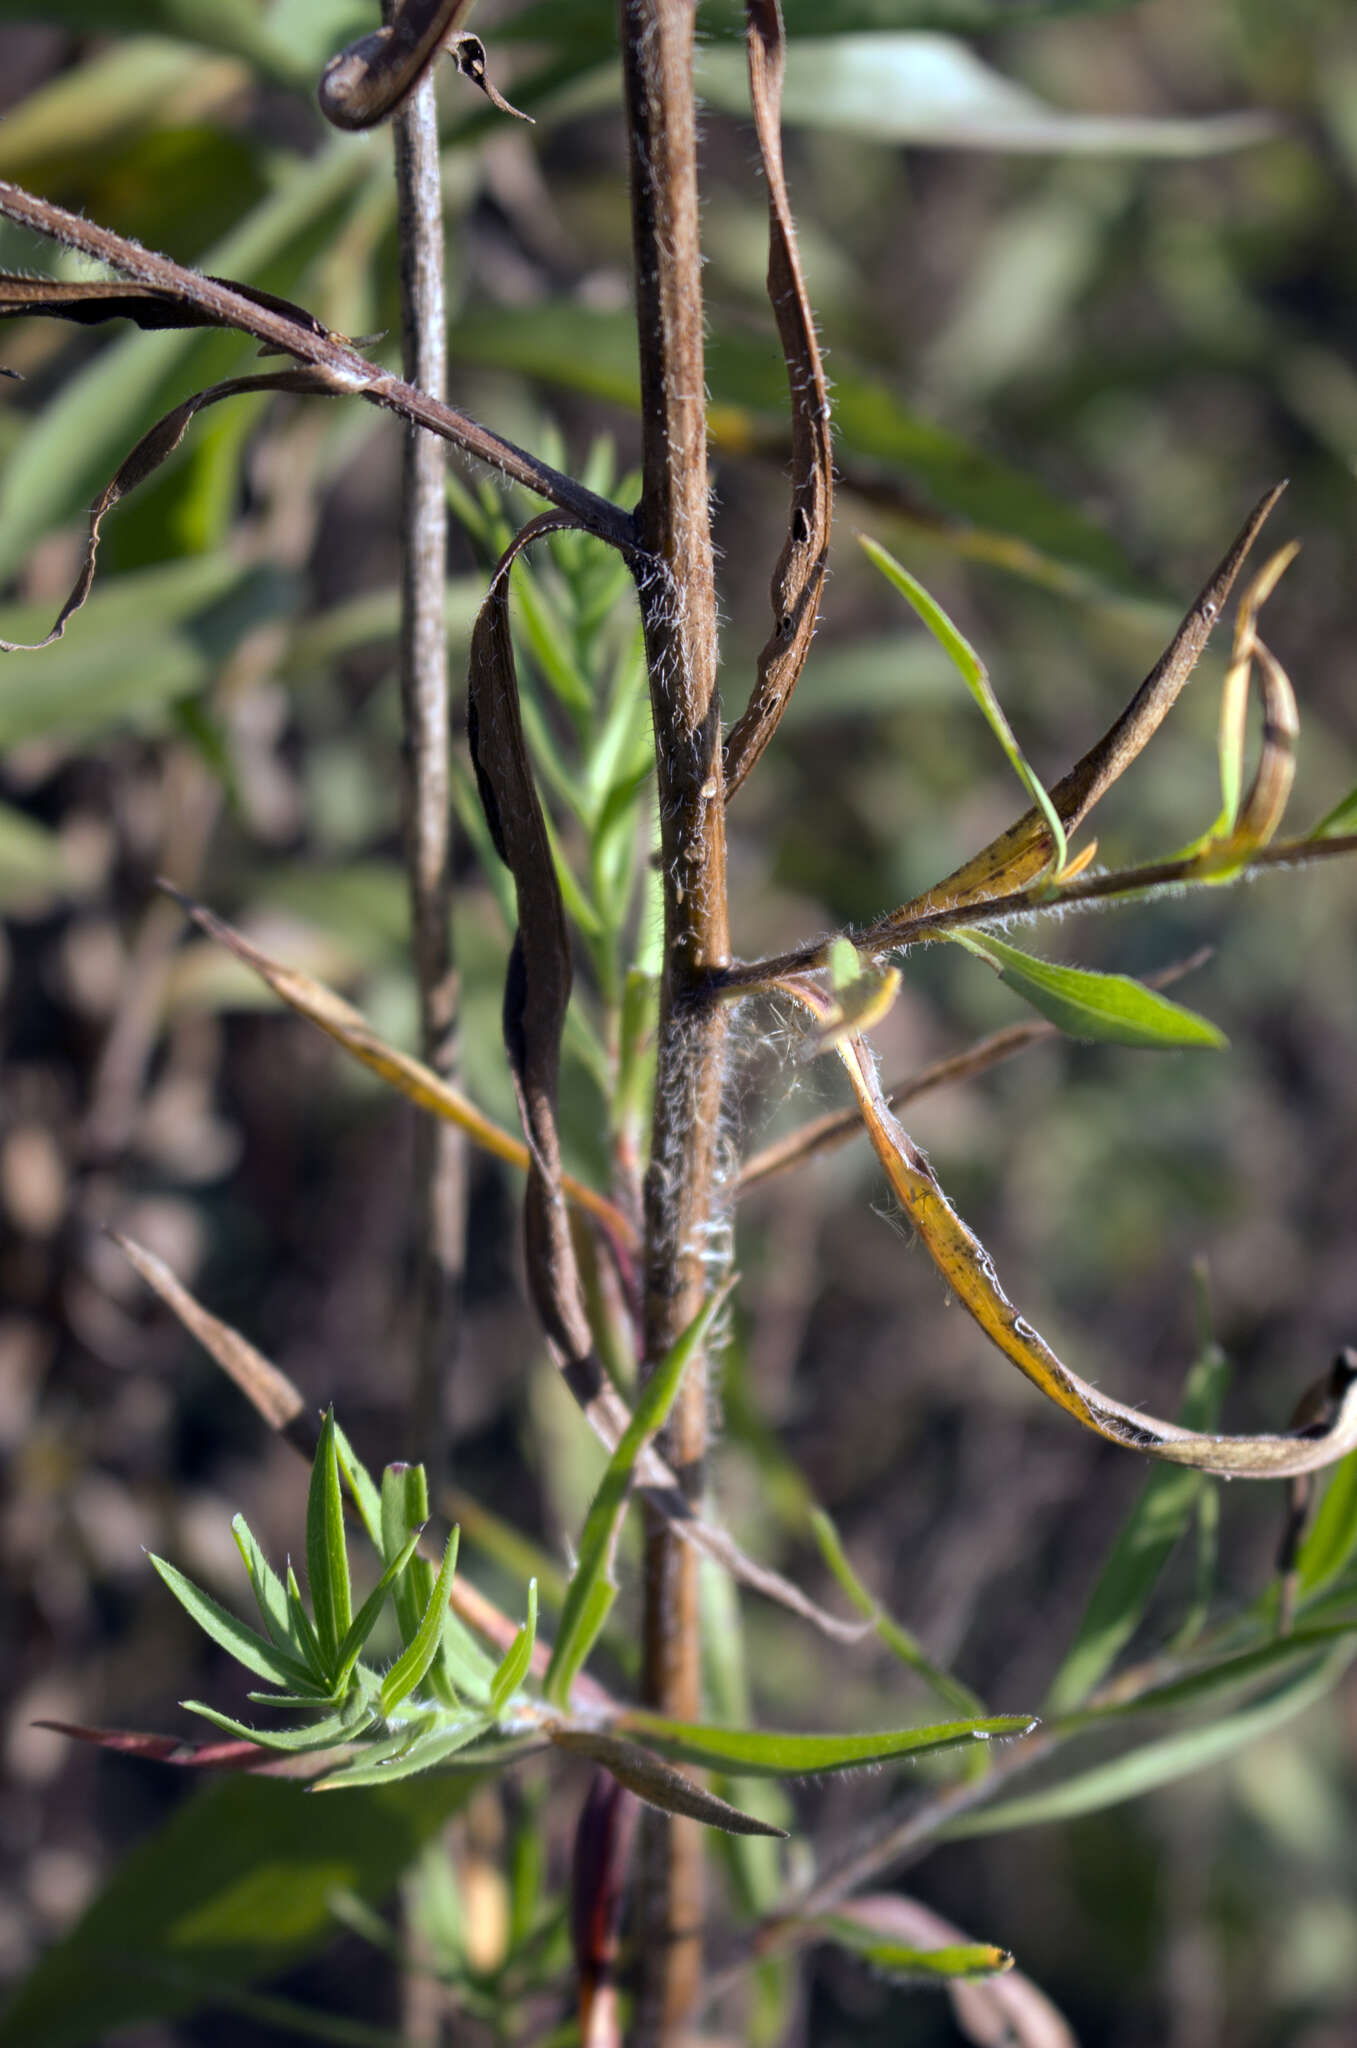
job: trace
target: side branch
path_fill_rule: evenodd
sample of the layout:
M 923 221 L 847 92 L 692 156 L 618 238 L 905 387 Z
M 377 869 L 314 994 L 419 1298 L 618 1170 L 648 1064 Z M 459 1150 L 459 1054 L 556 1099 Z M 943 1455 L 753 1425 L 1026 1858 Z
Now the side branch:
M 315 369 L 330 392 L 359 396 L 429 430 L 567 512 L 596 536 L 627 551 L 635 547 L 636 525 L 628 513 L 451 406 L 367 361 L 352 344 L 296 310 L 223 280 L 209 278 L 0 179 L 0 215 L 152 288 L 198 317 L 154 324 L 224 326 L 252 336 L 269 352 L 282 354 Z M 2 310 L 21 313 L 26 305 L 6 304 Z

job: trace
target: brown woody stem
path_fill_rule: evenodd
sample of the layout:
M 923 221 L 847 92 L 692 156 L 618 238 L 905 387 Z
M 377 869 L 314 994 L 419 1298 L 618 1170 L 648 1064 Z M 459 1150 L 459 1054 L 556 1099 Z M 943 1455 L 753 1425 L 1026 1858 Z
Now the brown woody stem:
M 694 14 L 689 0 L 621 0 L 620 19 L 630 163 L 642 399 L 643 469 L 637 572 L 656 736 L 665 904 L 666 966 L 662 993 L 651 1161 L 645 1188 L 645 1355 L 653 1365 L 694 1318 L 708 1289 L 704 1262 L 715 1219 L 725 1007 L 692 1000 L 728 959 L 723 786 L 716 676 L 716 611 L 708 503 L 704 358 L 692 61 Z M 671 2040 L 697 1995 L 700 1966 L 701 1846 L 693 1823 L 647 1819 L 641 1844 L 636 1924 L 639 1975 L 631 2037 L 634 2048 Z M 697 1558 L 664 1521 L 650 1517 L 646 1537 L 643 1692 L 646 1703 L 680 1719 L 700 1711 Z M 707 1375 L 694 1359 L 662 1447 L 694 1499 L 701 1491 L 707 1428 Z

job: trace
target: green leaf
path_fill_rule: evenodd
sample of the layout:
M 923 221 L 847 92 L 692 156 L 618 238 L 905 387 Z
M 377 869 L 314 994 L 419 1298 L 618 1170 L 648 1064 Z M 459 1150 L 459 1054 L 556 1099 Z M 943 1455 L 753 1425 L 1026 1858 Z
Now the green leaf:
M 320 1678 L 329 1692 L 329 1673 L 315 1629 L 303 1603 L 295 1572 L 289 1559 L 287 1567 L 286 1580 L 289 1614 L 295 1635 L 304 1647 L 309 1670 Z
M 603 1627 L 615 1593 L 612 1575 L 615 1551 L 628 1501 L 634 1468 L 644 1446 L 666 1421 L 689 1363 L 702 1344 L 729 1291 L 729 1284 L 714 1292 L 640 1389 L 633 1416 L 608 1464 L 586 1517 L 577 1565 L 569 1585 L 544 1685 L 545 1698 L 559 1707 L 568 1704 L 571 1686 Z
M 1351 834 L 1357 831 L 1357 789 L 1354 789 L 1313 827 L 1309 837 L 1314 839 Z
M 1321 1590 L 1339 1575 L 1357 1551 L 1357 1452 L 1351 1453 L 1334 1468 L 1310 1530 L 1305 1538 L 1296 1563 L 1302 1597 L 1307 1597 Z
M 615 1726 L 664 1754 L 694 1764 L 758 1775 L 801 1775 L 835 1771 L 931 1753 L 971 1742 L 1023 1735 L 1038 1725 L 1030 1715 L 996 1716 L 912 1729 L 866 1734 L 789 1734 L 776 1731 L 730 1729 L 677 1722 L 641 1709 L 629 1709 L 618 1715 Z
M 947 1705 L 965 1715 L 976 1717 L 984 1715 L 984 1703 L 953 1675 L 933 1662 L 909 1631 L 887 1614 L 858 1578 L 844 1550 L 838 1531 L 828 1514 L 817 1508 L 811 1514 L 811 1528 L 826 1566 L 858 1612 L 871 1621 L 879 1640 L 903 1663 L 918 1674 Z
M 370 1713 L 355 1722 L 352 1717 L 337 1713 L 328 1715 L 303 1728 L 283 1730 L 259 1729 L 248 1725 L 201 1702 L 187 1699 L 181 1703 L 186 1710 L 200 1716 L 227 1734 L 266 1749 L 285 1753 L 300 1754 L 332 1748 L 361 1734 L 374 1716 Z
M 1108 1042 L 1150 1049 L 1187 1047 L 1220 1049 L 1229 1043 L 1222 1032 L 1208 1020 L 1125 976 L 1061 966 L 1035 958 L 987 933 L 954 931 L 945 935 L 994 967 L 1006 985 L 1069 1036 L 1081 1040 Z
M 445 1721 L 418 1736 L 398 1755 L 386 1761 L 363 1758 L 318 1780 L 313 1789 L 317 1791 L 348 1790 L 358 1787 L 389 1783 L 429 1770 L 466 1747 L 493 1725 L 490 1718 L 482 1714 L 467 1713 L 450 1725 Z
M 1067 845 L 1063 824 L 1043 784 L 1029 766 L 995 694 L 986 669 L 975 650 L 935 600 L 913 576 L 880 545 L 865 535 L 857 536 L 868 557 L 899 593 L 903 595 L 948 655 L 966 683 L 1009 762 L 1045 820 L 1052 842 L 1050 872 L 1058 876 L 1067 863 Z
M 380 1556 L 384 1556 L 381 1496 L 368 1470 L 358 1456 L 337 1421 L 334 1426 L 334 1442 L 341 1472 L 370 1540 Z
M 449 1537 L 442 1563 L 425 1611 L 414 1636 L 401 1656 L 386 1674 L 381 1687 L 380 1704 L 382 1714 L 388 1718 L 422 1681 L 436 1657 L 448 1609 L 448 1602 L 458 1554 L 459 1530 L 455 1526 Z
M 942 1838 L 948 1840 L 1074 1818 L 1139 1796 L 1206 1769 L 1281 1726 L 1331 1691 L 1357 1651 L 1350 1641 L 1320 1657 L 1307 1659 L 1303 1670 L 1268 1699 L 1210 1723 L 1138 1747 L 1111 1761 L 1074 1774 L 1046 1789 L 962 1816 L 942 1829 Z
M 311 1675 L 305 1665 L 256 1632 L 195 1585 L 168 1562 L 152 1554 L 149 1561 L 171 1591 L 206 1634 L 247 1669 L 277 1685 L 306 1687 Z
M 292 1626 L 286 1590 L 282 1582 L 269 1565 L 243 1514 L 237 1513 L 231 1524 L 233 1535 L 248 1572 L 257 1603 L 269 1634 L 275 1643 L 303 1663 L 307 1661 L 304 1648 L 296 1637 Z
M 45 1950 L 0 2020 L 0 2048 L 100 2048 L 124 2027 L 188 2013 L 212 1995 L 210 1986 L 248 1984 L 280 1974 L 333 1937 L 330 1896 L 349 1889 L 374 1906 L 381 1903 L 417 1852 L 475 1792 L 476 1779 L 447 1778 L 360 1792 L 338 1805 L 311 1800 L 302 1787 L 282 1779 L 237 1775 L 196 1794 L 126 1858 L 68 1933 Z
M 412 1534 L 403 1548 L 386 1568 L 376 1586 L 363 1604 L 338 1649 L 335 1682 L 336 1691 L 341 1689 L 347 1682 L 363 1646 L 375 1625 L 394 1582 L 405 1569 L 413 1557 L 419 1541 L 418 1532 Z
M 1192 1469 L 1163 1466 L 1153 1469 L 1106 1559 L 1073 1642 L 1053 1679 L 1045 1711 L 1059 1715 L 1081 1704 L 1109 1670 L 1139 1624 L 1168 1559 L 1192 1519 L 1200 1493 L 1209 1486 L 1204 1474 Z M 1178 1418 L 1185 1427 L 1200 1432 L 1216 1428 L 1228 1374 L 1228 1362 L 1218 1347 L 1210 1347 L 1189 1373 Z
M 335 1671 L 340 1644 L 352 1622 L 351 1587 L 332 1407 L 324 1417 L 313 1463 L 308 1499 L 306 1539 L 308 1581 L 317 1634 L 328 1673 Z
M 493 1717 L 498 1719 L 506 1706 L 523 1683 L 530 1670 L 537 1626 L 537 1582 L 535 1578 L 529 1582 L 527 1617 L 497 1670 L 491 1684 L 491 1705 Z
M 1013 1958 L 1009 1952 L 989 1944 L 969 1943 L 922 1949 L 897 1940 L 846 1915 L 828 1915 L 814 1922 L 818 1933 L 849 1950 L 888 1976 L 917 1981 L 981 1978 L 996 1975 L 1012 1968 Z
M 886 32 L 802 38 L 788 48 L 782 110 L 784 123 L 846 130 L 862 141 L 1036 153 L 1196 157 L 1253 145 L 1277 133 L 1275 120 L 1257 111 L 1183 118 L 1085 115 L 1056 108 L 994 70 L 964 43 L 942 34 Z M 748 84 L 740 54 L 730 48 L 707 46 L 700 50 L 696 73 L 698 89 L 710 105 L 739 114 L 748 107 Z
M 427 1480 L 423 1466 L 399 1463 L 387 1466 L 383 1472 L 379 1511 L 379 1536 L 381 1553 L 388 1562 L 400 1553 L 412 1534 L 418 1535 L 427 1523 L 429 1512 Z M 417 1573 L 396 1586 L 394 1599 L 402 1640 L 407 1645 L 414 1639 L 428 1601 L 428 1588 L 419 1589 Z

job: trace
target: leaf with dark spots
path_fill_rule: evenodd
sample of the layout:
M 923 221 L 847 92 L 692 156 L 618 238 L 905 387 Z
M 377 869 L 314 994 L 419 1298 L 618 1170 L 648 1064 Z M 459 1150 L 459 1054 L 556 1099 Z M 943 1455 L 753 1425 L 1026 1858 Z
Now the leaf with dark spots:
M 803 668 L 816 627 L 827 562 L 833 502 L 833 454 L 828 391 L 795 235 L 782 162 L 780 124 L 785 41 L 779 0 L 747 0 L 747 51 L 754 122 L 769 192 L 769 257 L 767 287 L 787 368 L 792 428 L 792 498 L 787 536 L 771 580 L 774 628 L 760 655 L 754 689 L 745 712 L 725 737 L 724 762 L 727 800 L 749 774 L 772 737 Z
M 163 416 L 139 441 L 91 507 L 88 536 L 80 572 L 48 635 L 37 643 L 13 643 L 0 639 L 0 652 L 37 652 L 60 639 L 70 618 L 83 606 L 92 588 L 103 519 L 112 508 L 156 470 L 178 448 L 193 418 L 202 410 L 226 398 L 261 391 L 281 391 L 317 395 L 334 395 L 335 387 L 322 370 L 300 367 L 289 370 L 227 380 L 196 394 Z

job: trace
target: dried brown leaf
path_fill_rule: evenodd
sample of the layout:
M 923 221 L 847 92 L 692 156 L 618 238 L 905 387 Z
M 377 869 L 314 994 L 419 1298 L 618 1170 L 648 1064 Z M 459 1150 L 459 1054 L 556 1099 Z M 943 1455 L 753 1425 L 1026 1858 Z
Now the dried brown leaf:
M 1165 652 L 1111 728 L 1048 793 L 1068 836 L 1073 834 L 1105 792 L 1131 764 L 1158 729 L 1195 668 L 1252 544 L 1285 488 L 1284 483 L 1268 491 L 1253 510 L 1237 538 L 1192 605 Z M 857 941 L 865 949 L 887 947 L 906 930 L 946 908 L 998 898 L 1016 892 L 1043 872 L 1051 857 L 1050 832 L 1035 807 L 951 875 L 899 909 L 876 921 Z
M 335 395 L 335 387 L 324 371 L 311 366 L 291 370 L 234 378 L 201 391 L 168 412 L 139 441 L 91 507 L 87 542 L 80 572 L 49 633 L 41 642 L 27 644 L 0 640 L 0 652 L 37 652 L 62 638 L 69 619 L 84 605 L 93 583 L 102 522 L 108 511 L 156 470 L 178 447 L 196 413 L 229 397 L 261 391 L 278 391 L 317 395 Z
M 1138 1411 L 1101 1393 L 1067 1367 L 1004 1293 L 988 1253 L 951 1206 L 932 1169 L 886 1104 L 870 1051 L 859 1036 L 838 1040 L 835 1048 L 848 1073 L 868 1135 L 892 1187 L 947 1285 L 999 1350 L 1054 1403 L 1095 1434 L 1122 1447 L 1223 1477 L 1288 1478 L 1325 1468 L 1357 1446 L 1357 1383 L 1350 1387 L 1331 1418 L 1317 1428 L 1287 1433 L 1243 1436 L 1207 1435 Z M 831 1011 L 831 1000 L 821 989 L 789 979 L 779 985 L 820 1021 Z
M 747 0 L 747 48 L 753 117 L 768 190 L 770 236 L 767 287 L 788 372 L 792 428 L 792 498 L 787 536 L 771 580 L 774 628 L 759 657 L 755 686 L 746 710 L 724 739 L 724 770 L 727 801 L 748 775 L 774 734 L 806 660 L 817 622 L 828 554 L 833 504 L 833 456 L 829 398 L 810 302 L 801 267 L 783 168 L 780 126 L 785 40 L 779 0 Z

